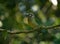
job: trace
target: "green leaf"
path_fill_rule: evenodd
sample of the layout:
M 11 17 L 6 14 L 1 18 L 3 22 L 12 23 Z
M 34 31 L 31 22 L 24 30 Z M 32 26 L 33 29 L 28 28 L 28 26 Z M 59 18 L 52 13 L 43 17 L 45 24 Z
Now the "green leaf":
M 40 25 L 42 24 L 41 20 L 37 17 L 36 16 L 35 20 L 39 26 Z
M 32 30 L 32 27 L 27 24 L 24 24 L 24 25 L 26 28 L 26 30 Z

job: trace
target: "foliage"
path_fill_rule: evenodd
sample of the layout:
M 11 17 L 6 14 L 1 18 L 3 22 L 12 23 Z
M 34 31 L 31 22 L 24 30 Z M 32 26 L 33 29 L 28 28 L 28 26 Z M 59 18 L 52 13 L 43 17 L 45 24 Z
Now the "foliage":
M 3 24 L 3 26 L 0 26 L 0 44 L 60 44 L 60 37 L 59 39 L 60 35 L 59 36 L 60 32 L 60 14 L 59 16 L 60 12 L 60 1 L 58 0 L 57 1 L 58 4 L 57 5 L 53 5 L 53 3 L 51 1 L 47 0 L 0 0 L 0 20 Z

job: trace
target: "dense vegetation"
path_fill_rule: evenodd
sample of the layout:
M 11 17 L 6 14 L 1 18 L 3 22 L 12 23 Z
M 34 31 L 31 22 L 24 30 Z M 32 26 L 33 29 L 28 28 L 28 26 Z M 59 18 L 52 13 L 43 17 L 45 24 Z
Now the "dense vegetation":
M 52 0 L 0 0 L 0 44 L 60 44 L 60 0 L 54 0 L 52 3 Z

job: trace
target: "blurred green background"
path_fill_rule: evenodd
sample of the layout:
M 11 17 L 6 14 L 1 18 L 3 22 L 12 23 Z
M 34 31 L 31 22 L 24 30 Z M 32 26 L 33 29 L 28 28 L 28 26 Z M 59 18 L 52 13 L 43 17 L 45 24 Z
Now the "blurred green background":
M 60 0 L 0 0 L 0 44 L 60 44 L 60 27 L 58 27 L 57 26 L 58 24 L 60 26 Z M 47 28 L 49 27 L 53 27 L 53 28 Z M 55 27 L 54 27 L 52 26 L 56 26 Z M 39 28 L 40 27 L 42 28 Z

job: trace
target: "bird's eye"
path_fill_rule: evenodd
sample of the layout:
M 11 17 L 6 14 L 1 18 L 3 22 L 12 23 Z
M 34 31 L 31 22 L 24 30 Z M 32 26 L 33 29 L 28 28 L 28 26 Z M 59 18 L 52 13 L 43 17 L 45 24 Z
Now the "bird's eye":
M 26 12 L 25 11 L 24 16 L 32 18 L 30 17 L 34 17 L 34 15 L 35 14 Z
M 29 17 L 34 17 L 34 15 L 35 14 L 31 13 L 30 12 Z

